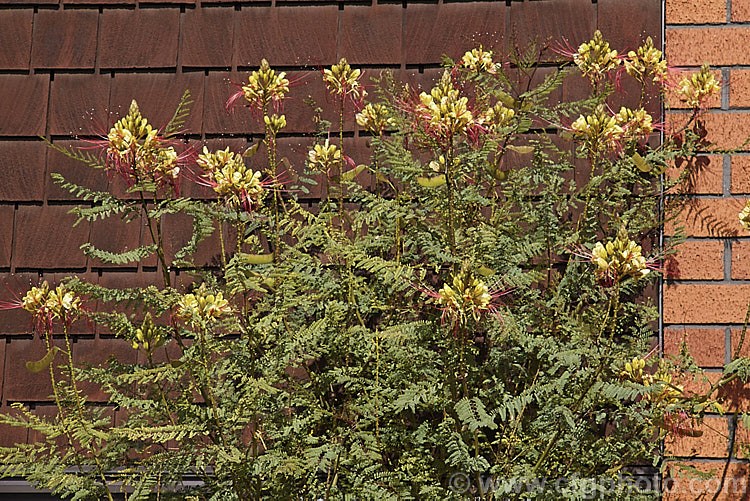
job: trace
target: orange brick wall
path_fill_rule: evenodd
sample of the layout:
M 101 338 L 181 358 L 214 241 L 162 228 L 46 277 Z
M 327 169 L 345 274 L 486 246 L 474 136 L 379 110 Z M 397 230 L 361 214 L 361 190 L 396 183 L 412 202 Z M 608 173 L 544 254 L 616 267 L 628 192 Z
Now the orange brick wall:
M 750 296 L 750 233 L 739 224 L 738 215 L 750 193 L 750 147 L 744 144 L 750 133 L 750 70 L 742 67 L 750 64 L 750 0 L 665 0 L 665 49 L 669 64 L 683 70 L 695 70 L 706 61 L 723 82 L 721 97 L 710 102 L 705 120 L 709 139 L 720 148 L 738 150 L 733 154 L 708 155 L 694 173 L 691 199 L 679 220 L 665 229 L 667 235 L 674 234 L 676 226 L 683 226 L 688 239 L 668 267 L 669 274 L 663 288 L 664 350 L 666 354 L 677 354 L 684 340 L 698 364 L 708 370 L 711 381 L 717 379 L 723 365 L 729 361 L 738 343 Z M 710 417 L 704 421 L 702 437 L 677 439 L 666 444 L 667 453 L 688 458 L 687 462 L 702 471 L 714 471 L 717 478 L 706 481 L 677 478 L 673 483 L 665 482 L 666 499 L 750 499 L 750 478 L 746 457 L 735 447 L 730 451 L 732 442 L 750 442 L 750 435 L 731 414 Z M 724 392 L 728 414 L 736 410 L 750 411 L 746 388 L 735 386 Z M 686 112 L 675 108 L 667 111 L 667 128 L 687 118 Z M 750 354 L 749 338 L 742 351 L 743 355 Z M 667 98 L 668 105 L 677 106 L 672 99 Z M 726 472 L 723 484 L 720 477 Z

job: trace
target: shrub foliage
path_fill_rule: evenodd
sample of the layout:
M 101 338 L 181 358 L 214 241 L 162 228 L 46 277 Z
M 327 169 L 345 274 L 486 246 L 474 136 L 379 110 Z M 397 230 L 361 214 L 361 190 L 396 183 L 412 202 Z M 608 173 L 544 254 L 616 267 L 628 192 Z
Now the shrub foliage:
M 85 202 L 72 211 L 84 222 L 116 217 L 146 227 L 151 243 L 115 254 L 85 243 L 81 251 L 105 264 L 120 265 L 156 256 L 163 283 L 136 289 L 111 289 L 73 277 L 56 287 L 41 283 L 7 306 L 28 309 L 50 351 L 27 365 L 33 377 L 52 377 L 57 414 L 45 417 L 22 405 L 1 421 L 34 430 L 45 439 L 0 450 L 2 475 L 22 475 L 36 485 L 75 499 L 111 499 L 122 491 L 130 499 L 461 499 L 470 495 L 488 499 L 576 497 L 576 479 L 614 479 L 632 464 L 659 464 L 661 437 L 694 434 L 704 412 L 723 412 L 710 394 L 685 394 L 678 378 L 690 357 L 669 364 L 653 354 L 656 306 L 646 290 L 660 277 L 659 229 L 673 212 L 664 197 L 675 185 L 659 177 L 677 157 L 691 157 L 700 143 L 700 109 L 715 82 L 706 70 L 701 81 L 678 83 L 650 41 L 636 51 L 620 56 L 598 35 L 577 49 L 558 47 L 560 64 L 541 73 L 537 62 L 547 48 L 532 47 L 500 58 L 480 47 L 450 62 L 434 88 L 420 93 L 383 73 L 367 95 L 361 73 L 343 61 L 322 73 L 341 121 L 351 113 L 368 136 L 371 158 L 354 158 L 324 121 L 303 167 L 278 156 L 276 140 L 286 125 L 282 104 L 295 84 L 263 61 L 227 102 L 265 124 L 264 138 L 245 152 L 186 148 L 179 134 L 191 101 L 187 93 L 170 123 L 158 130 L 146 121 L 134 101 L 128 113 L 82 151 L 50 145 L 91 168 L 105 169 L 127 183 L 127 194 L 97 192 L 54 175 L 55 181 Z M 113 358 L 98 367 L 73 364 L 69 326 L 84 319 L 101 331 L 114 333 L 137 352 L 137 364 Z M 659 99 L 669 84 L 695 111 L 687 126 L 660 139 Z M 172 257 L 164 250 L 163 218 L 173 213 L 193 218 L 192 238 Z M 557 491 L 518 489 L 526 480 L 571 478 Z M 617 109 L 625 80 L 642 90 L 637 107 Z M 558 102 L 562 84 L 591 90 L 583 101 Z M 106 406 L 89 402 L 82 388 L 93 385 L 109 395 Z M 181 196 L 189 182 L 214 195 L 200 200 Z M 308 205 L 299 201 L 317 183 L 325 193 L 319 203 Z M 193 259 L 201 245 L 218 257 L 206 267 Z M 650 493 L 620 488 L 612 498 L 650 497 Z

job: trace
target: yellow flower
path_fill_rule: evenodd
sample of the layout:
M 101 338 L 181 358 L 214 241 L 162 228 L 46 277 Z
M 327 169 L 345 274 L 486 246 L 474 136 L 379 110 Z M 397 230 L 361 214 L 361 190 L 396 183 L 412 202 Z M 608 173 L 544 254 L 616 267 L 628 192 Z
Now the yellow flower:
M 596 273 L 600 280 L 611 281 L 622 281 L 628 278 L 639 278 L 647 275 L 650 271 L 647 260 L 642 254 L 642 248 L 629 238 L 624 224 L 618 232 L 617 239 L 605 243 L 597 242 L 591 252 L 590 260 L 596 267 Z
M 623 130 L 623 134 L 626 139 L 638 139 L 646 137 L 654 131 L 652 117 L 642 108 L 635 110 L 631 110 L 622 106 L 620 112 L 615 115 L 616 122 Z
M 138 349 L 141 345 L 146 353 L 152 353 L 158 348 L 165 344 L 165 336 L 152 321 L 151 313 L 147 313 L 141 326 L 136 329 L 135 339 L 131 339 L 131 345 L 134 349 Z
M 742 225 L 745 229 L 750 230 L 750 201 L 749 199 L 745 206 L 739 214 L 739 220 Z
M 667 62 L 663 58 L 662 52 L 654 47 L 652 38 L 648 37 L 643 46 L 639 47 L 637 51 L 628 51 L 628 58 L 624 61 L 625 68 L 627 73 L 643 83 L 648 76 L 653 75 L 653 82 L 661 82 L 665 80 L 667 76 L 668 70 Z
M 265 115 L 264 118 L 264 122 L 273 136 L 277 135 L 280 130 L 286 127 L 287 123 L 286 120 L 285 115 L 278 116 L 275 114 L 271 116 Z
M 231 312 L 231 308 L 226 300 L 220 292 L 215 295 L 206 293 L 206 288 L 204 283 L 194 294 L 187 294 L 178 302 L 176 316 L 184 321 L 193 325 L 202 324 L 215 321 L 227 314 Z
M 463 320 L 470 315 L 476 320 L 478 320 L 480 312 L 490 308 L 492 297 L 486 284 L 468 273 L 464 273 L 457 275 L 453 275 L 452 282 L 452 286 L 446 282 L 437 294 L 437 302 L 444 307 L 449 314 L 455 318 Z
M 264 58 L 258 71 L 253 71 L 248 78 L 248 83 L 241 87 L 245 99 L 250 103 L 250 107 L 262 111 L 266 110 L 268 105 L 272 103 L 276 105 L 284 99 L 287 92 L 289 92 L 289 81 L 286 77 L 286 72 L 278 72 L 272 69 L 266 59 Z
M 624 132 L 622 128 L 618 123 L 617 117 L 608 115 L 600 105 L 593 114 L 585 116 L 581 115 L 571 126 L 574 139 L 580 141 L 589 152 L 600 152 L 615 148 L 617 142 L 622 136 Z
M 49 295 L 49 286 L 46 280 L 38 287 L 32 287 L 22 299 L 22 308 L 34 314 L 42 307 L 46 304 L 48 293 Z
M 685 77 L 678 83 L 677 93 L 681 101 L 685 102 L 688 107 L 695 108 L 702 108 L 705 104 L 707 98 L 721 90 L 720 84 L 710 71 L 708 64 L 704 63 L 699 72 L 689 77 Z
M 158 131 L 153 129 L 146 119 L 141 115 L 137 102 L 132 100 L 128 114 L 115 123 L 107 135 L 108 143 L 107 154 L 109 158 L 118 161 L 131 162 L 134 158 L 151 155 L 158 147 Z
M 422 92 L 419 97 L 421 103 L 417 106 L 417 110 L 426 120 L 427 129 L 434 131 L 440 138 L 451 138 L 457 134 L 464 134 L 470 126 L 474 124 L 474 118 L 468 107 L 468 97 L 459 97 L 459 91 L 454 88 L 450 72 L 446 71 L 442 75 L 440 83 L 433 88 L 430 93 Z
M 356 122 L 367 131 L 375 135 L 379 135 L 386 129 L 393 126 L 395 123 L 393 119 L 389 117 L 387 108 L 381 104 L 374 104 L 368 103 L 362 110 L 362 111 L 356 114 Z
M 328 172 L 335 167 L 340 167 L 342 160 L 342 155 L 340 150 L 334 144 L 330 144 L 328 138 L 323 145 L 319 144 L 314 145 L 313 149 L 308 152 L 308 164 L 311 169 L 321 172 Z
M 69 319 L 71 315 L 77 314 L 80 310 L 81 304 L 81 300 L 73 291 L 67 290 L 64 285 L 59 285 L 54 289 L 50 289 L 48 284 L 45 280 L 40 287 L 32 287 L 22 299 L 22 308 L 40 317 Z
M 492 74 L 496 73 L 495 64 L 492 60 L 493 55 L 492 51 L 485 51 L 481 45 L 478 47 L 466 52 L 463 56 L 461 61 L 464 67 L 471 71 L 476 73 L 485 72 Z
M 332 66 L 331 69 L 325 69 L 323 73 L 323 78 L 327 88 L 332 93 L 350 97 L 357 100 L 367 94 L 360 88 L 359 79 L 361 76 L 361 70 L 351 68 L 346 59 L 342 58 L 339 63 Z
M 253 203 L 260 203 L 262 198 L 264 185 L 259 171 L 254 171 L 246 166 L 242 156 L 229 151 L 229 147 L 211 154 L 205 146 L 203 152 L 198 158 L 197 163 L 205 172 L 202 183 L 211 187 L 218 194 L 224 197 L 227 202 L 232 205 L 243 206 L 248 210 Z
M 486 125 L 490 131 L 494 132 L 505 127 L 509 126 L 511 121 L 515 115 L 515 111 L 511 108 L 506 108 L 502 103 L 498 103 L 493 107 L 489 108 L 485 114 L 478 119 L 479 124 Z
M 580 45 L 577 53 L 573 55 L 573 60 L 580 70 L 586 76 L 595 84 L 608 72 L 618 67 L 620 63 L 617 51 L 611 49 L 608 42 L 603 39 L 601 32 L 597 30 L 594 35 L 593 39 Z

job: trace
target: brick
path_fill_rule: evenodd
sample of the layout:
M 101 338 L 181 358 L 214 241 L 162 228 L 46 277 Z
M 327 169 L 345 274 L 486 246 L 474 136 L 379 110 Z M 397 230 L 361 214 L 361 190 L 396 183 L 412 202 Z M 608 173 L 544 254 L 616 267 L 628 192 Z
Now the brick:
M 726 462 L 685 462 L 675 463 L 667 467 L 667 472 L 672 471 L 671 478 L 665 479 L 663 483 L 663 500 L 668 501 L 681 501 L 709 499 L 717 501 L 746 501 L 750 499 L 750 487 L 747 482 L 750 469 L 749 464 L 732 463 L 728 465 L 723 483 L 722 479 Z M 703 472 L 713 474 L 710 478 L 704 479 L 689 471 L 685 471 L 685 465 Z
M 750 444 L 750 431 L 744 425 L 742 419 L 738 419 L 735 431 L 735 444 L 734 453 L 736 458 L 741 459 L 750 459 L 750 450 L 748 447 Z
M 406 9 L 405 56 L 407 64 L 416 63 L 420 64 L 441 62 L 443 53 L 456 60 L 467 50 L 481 44 L 487 49 L 502 51 L 505 32 L 506 7 L 502 2 L 470 3 L 445 3 L 436 5 L 408 4 Z
M 730 71 L 729 94 L 729 103 L 730 107 L 750 107 L 750 70 L 746 69 L 733 69 Z
M 750 279 L 750 241 L 741 240 L 743 241 L 733 241 L 732 245 L 731 279 Z
M 681 328 L 666 328 L 664 332 L 664 354 L 678 357 L 683 343 L 686 344 L 688 351 L 698 365 L 702 367 L 723 367 L 725 360 L 725 330 L 715 328 L 711 329 Z
M 76 366 L 90 365 L 94 367 L 107 367 L 110 357 L 122 364 L 136 364 L 138 351 L 133 349 L 129 341 L 123 338 L 109 338 L 103 339 L 98 337 L 93 339 L 78 339 L 74 345 L 74 362 Z M 107 402 L 110 396 L 97 384 L 82 381 L 77 384 L 86 396 L 88 402 Z
M 666 24 L 722 24 L 726 22 L 727 13 L 726 0 L 666 0 Z
M 685 102 L 681 101 L 679 96 L 674 88 L 667 88 L 665 98 L 667 108 L 676 109 L 683 109 L 687 107 Z M 707 108 L 721 108 L 721 93 L 715 93 L 706 100 L 704 106 Z M 690 78 L 699 72 L 696 70 L 682 70 L 684 71 L 675 72 L 674 76 L 677 82 L 684 78 Z M 717 81 L 725 85 L 722 81 L 722 72 L 719 70 L 712 70 L 711 73 Z
M 699 155 L 688 159 L 681 157 L 675 160 L 675 165 L 667 170 L 667 177 L 672 180 L 678 180 L 680 176 L 684 176 L 677 188 L 679 192 L 694 194 L 722 194 L 723 190 L 723 157 L 716 155 Z
M 0 122 L 0 135 L 7 136 L 30 136 L 43 135 L 45 131 L 49 85 L 49 75 L 0 75 L 0 114 L 3 118 Z
M 75 196 L 52 181 L 50 177 L 51 173 L 61 174 L 67 181 L 93 190 L 102 191 L 108 190 L 108 177 L 105 169 L 97 169 L 77 160 L 73 159 L 54 149 L 49 149 L 47 160 L 47 173 L 46 194 L 48 200 L 78 200 Z M 102 164 L 107 160 L 102 148 L 95 148 L 90 142 L 70 140 L 56 140 L 53 144 L 72 150 L 78 150 L 78 153 L 86 154 L 87 153 L 99 158 Z
M 750 285 L 704 284 L 671 284 L 663 286 L 663 308 L 664 322 L 669 323 L 722 324 L 743 322 L 750 293 Z
M 750 385 L 739 380 L 733 380 L 720 388 L 718 392 L 717 398 L 722 404 L 726 412 L 733 412 L 735 411 L 746 412 L 750 411 Z
M 731 329 L 731 355 L 734 359 L 734 355 L 741 343 L 741 348 L 739 354 L 741 356 L 746 357 L 750 356 L 750 335 L 746 331 L 744 341 L 742 335 L 742 328 L 736 329 Z
M 253 117 L 248 109 L 238 106 L 227 112 L 225 106 L 228 99 L 239 89 L 235 84 L 239 85 L 247 79 L 246 74 L 220 72 L 210 72 L 205 81 L 205 87 L 203 117 L 203 132 L 210 134 L 216 133 L 229 134 L 250 134 L 254 132 L 261 132 L 263 128 L 257 117 Z
M 677 252 L 667 257 L 665 264 L 667 278 L 671 280 L 722 280 L 724 276 L 724 270 L 723 257 L 724 245 L 723 241 L 707 240 L 681 242 L 676 248 Z
M 710 142 L 712 146 L 723 149 L 732 150 L 749 149 L 745 143 L 750 134 L 750 113 L 746 112 L 710 112 L 701 116 L 700 121 L 707 131 L 706 140 Z M 666 127 L 666 132 L 679 131 L 687 122 L 691 114 L 682 112 L 672 112 L 667 114 Z
M 42 200 L 45 181 L 45 160 L 47 153 L 47 147 L 42 141 L 2 141 L 0 145 L 0 167 L 3 181 L 0 185 L 0 201 L 19 201 Z
M 107 75 L 75 74 L 62 74 L 56 76 L 52 84 L 50 103 L 49 134 L 69 135 L 86 134 L 103 135 L 108 132 L 107 108 L 111 78 Z
M 728 442 L 729 431 L 728 426 L 728 419 L 721 417 L 706 417 L 703 422 L 695 427 L 698 431 L 702 432 L 702 436 L 698 437 L 691 437 L 687 436 L 683 437 L 669 436 L 665 439 L 666 454 L 670 456 L 683 457 L 722 458 L 726 457 L 729 451 Z
M 597 0 L 598 10 L 597 16 L 598 22 L 598 28 L 610 45 L 621 53 L 636 49 L 649 35 L 657 47 L 661 47 L 661 0 L 629 0 L 625 2 L 618 0 Z M 561 24 L 561 28 L 567 27 Z
M 715 66 L 744 65 L 747 61 L 747 55 L 744 47 L 750 36 L 750 27 L 703 27 L 701 28 L 667 28 L 666 33 L 666 56 L 671 65 L 680 66 L 699 66 L 705 62 Z
M 35 16 L 31 65 L 36 68 L 93 68 L 95 63 L 97 44 L 97 38 L 98 12 L 94 10 L 40 10 Z
M 186 132 L 200 134 L 203 117 L 204 75 L 199 73 L 169 74 L 152 74 L 135 73 L 116 75 L 112 82 L 112 88 L 109 107 L 113 120 L 117 120 L 121 116 L 127 114 L 132 100 L 136 99 L 142 114 L 155 127 L 161 128 L 166 125 L 173 115 L 185 90 L 189 90 L 193 102 L 189 105 L 190 115 L 182 129 Z
M 750 5 L 747 1 L 741 0 L 734 0 L 731 5 L 731 18 L 732 22 L 750 22 Z
M 352 64 L 391 64 L 400 63 L 403 8 L 399 5 L 354 6 L 346 5 L 342 14 L 340 45 L 340 53 Z
M 188 10 L 184 17 L 184 36 L 182 44 L 182 66 L 211 67 L 229 67 L 232 63 L 232 46 L 234 19 L 234 8 L 199 8 L 194 10 Z
M 297 66 L 306 65 L 327 65 L 336 62 L 336 37 L 338 21 L 338 11 L 336 6 L 299 6 L 291 7 L 247 7 L 242 9 L 237 20 L 235 48 L 236 60 L 239 65 L 259 66 L 261 59 L 266 58 L 271 65 Z
M 740 225 L 738 215 L 745 205 L 745 199 L 694 199 L 686 201 L 676 221 L 670 221 L 665 224 L 665 233 L 671 235 L 675 233 L 676 225 L 684 228 L 687 236 L 700 237 L 731 237 L 747 235 L 747 231 Z
M 26 367 L 26 362 L 41 360 L 48 352 L 45 341 L 37 335 L 30 339 L 13 338 L 5 346 L 5 362 L 3 382 L 3 401 L 16 402 L 53 401 L 53 392 L 48 369 L 35 373 L 30 373 Z M 57 379 L 61 374 L 60 365 L 65 364 L 66 354 L 58 352 L 53 362 Z M 65 350 L 65 343 L 63 339 L 56 339 L 54 345 Z
M 101 28 L 100 64 L 104 68 L 156 68 L 175 67 L 177 60 L 179 25 L 179 10 L 170 8 L 146 9 L 133 10 L 105 9 L 102 15 Z
M 76 227 L 72 227 L 77 217 L 68 213 L 69 206 L 22 206 L 17 209 L 16 220 L 16 234 L 13 252 L 13 263 L 15 267 L 22 268 L 47 269 L 60 268 L 82 268 L 86 266 L 86 258 L 79 248 L 89 238 L 89 226 L 85 220 Z M 60 238 L 63 231 L 66 238 Z
M 0 54 L 0 68 L 5 69 L 28 69 L 30 64 L 31 42 L 32 30 L 33 10 L 29 9 L 4 11 L 0 17 L 0 47 L 4 47 Z

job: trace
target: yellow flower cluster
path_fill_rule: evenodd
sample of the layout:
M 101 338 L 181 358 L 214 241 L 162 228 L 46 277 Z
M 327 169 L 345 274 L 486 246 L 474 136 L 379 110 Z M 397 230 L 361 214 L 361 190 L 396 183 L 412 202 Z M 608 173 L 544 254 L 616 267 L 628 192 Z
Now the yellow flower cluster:
M 496 73 L 495 64 L 492 59 L 493 54 L 492 51 L 485 51 L 481 45 L 478 47 L 466 52 L 462 58 L 462 63 L 464 67 L 471 71 L 476 73 L 485 72 L 492 74 Z
M 486 284 L 468 273 L 463 273 L 459 275 L 453 275 L 451 286 L 446 282 L 438 292 L 437 299 L 438 304 L 442 305 L 452 316 L 458 319 L 465 319 L 470 315 L 477 321 L 481 310 L 485 310 L 489 309 L 492 297 Z
M 703 107 L 707 98 L 721 90 L 720 84 L 710 71 L 708 64 L 703 64 L 700 71 L 690 77 L 685 77 L 678 83 L 677 93 L 681 101 L 685 102 L 688 107 L 695 108 L 699 108 Z
M 643 369 L 645 368 L 645 360 L 641 358 L 635 358 L 630 362 L 626 362 L 622 375 L 634 382 L 641 384 L 648 387 L 654 386 L 658 387 L 659 391 L 647 394 L 647 398 L 654 403 L 659 403 L 669 405 L 673 405 L 679 402 L 683 392 L 683 387 L 679 385 L 674 384 L 672 375 L 662 366 L 653 374 L 645 373 Z
M 147 313 L 141 327 L 136 328 L 135 339 L 131 340 L 131 345 L 133 349 L 138 349 L 141 345 L 146 353 L 151 353 L 165 344 L 165 337 L 153 322 L 150 313 Z
M 326 139 L 324 144 L 318 144 L 314 145 L 313 149 L 308 152 L 308 164 L 312 170 L 323 172 L 329 172 L 335 167 L 340 167 L 342 160 L 342 154 L 340 149 L 334 144 L 330 144 L 329 139 Z
M 260 172 L 247 168 L 241 156 L 229 151 L 229 147 L 211 154 L 205 146 L 203 152 L 197 159 L 197 164 L 205 171 L 208 182 L 216 193 L 225 197 L 228 203 L 235 205 L 241 205 L 251 201 L 256 203 L 260 202 L 263 192 L 263 187 L 260 177 Z
M 109 132 L 107 136 L 109 143 L 108 153 L 123 158 L 131 158 L 137 150 L 149 152 L 158 148 L 158 131 L 153 129 L 146 119 L 141 115 L 137 103 L 134 99 L 131 103 L 128 114 L 115 123 Z
M 287 124 L 286 119 L 284 114 L 279 116 L 275 114 L 270 116 L 266 115 L 264 117 L 264 122 L 266 126 L 272 135 L 276 136 L 281 129 L 285 128 Z
M 600 31 L 598 29 L 594 34 L 593 39 L 580 45 L 576 54 L 573 55 L 573 60 L 583 74 L 587 77 L 595 84 L 608 72 L 618 67 L 620 63 L 617 51 L 610 48 L 609 43 L 604 40 Z
M 644 396 L 644 400 L 652 404 L 654 412 L 652 423 L 655 430 L 659 428 L 677 436 L 699 436 L 703 433 L 695 428 L 696 421 L 700 421 L 699 415 L 706 411 L 722 414 L 725 412 L 723 406 L 715 400 L 710 398 L 699 402 L 691 402 L 689 398 L 684 396 L 684 386 L 675 383 L 673 375 L 661 360 L 655 374 L 644 373 L 645 359 L 635 357 L 631 362 L 627 362 L 621 375 L 636 383 L 649 387 L 651 391 Z
M 618 232 L 617 238 L 604 244 L 600 242 L 596 243 L 592 252 L 591 262 L 597 266 L 596 273 L 600 279 L 621 281 L 631 277 L 636 279 L 647 275 L 650 271 L 645 258 L 642 254 L 641 246 L 629 239 L 626 227 L 622 226 Z
M 478 121 L 481 125 L 485 125 L 491 132 L 496 132 L 498 130 L 508 126 L 515 115 L 515 111 L 511 108 L 506 108 L 502 103 L 498 103 L 493 107 L 489 108 L 483 116 L 479 117 Z
M 648 76 L 653 76 L 653 82 L 661 82 L 666 79 L 668 72 L 667 62 L 663 58 L 663 53 L 654 47 L 652 38 L 648 37 L 643 45 L 635 51 L 628 51 L 628 58 L 624 63 L 626 72 L 643 84 Z
M 158 133 L 141 114 L 137 103 L 134 99 L 130 105 L 128 114 L 115 123 L 107 135 L 107 155 L 109 159 L 113 160 L 122 174 L 132 174 L 133 168 L 138 174 L 151 176 L 157 181 L 165 178 L 172 181 L 178 178 L 180 171 L 178 160 L 178 155 L 172 146 L 164 146 L 159 138 Z
M 387 128 L 394 126 L 395 122 L 389 115 L 387 108 L 381 104 L 374 104 L 368 103 L 362 110 L 362 111 L 356 114 L 356 122 L 368 132 L 374 135 L 379 135 Z
M 473 124 L 474 118 L 468 107 L 468 97 L 459 97 L 459 91 L 454 88 L 450 72 L 444 71 L 439 84 L 433 88 L 429 94 L 422 92 L 419 97 L 421 102 L 417 110 L 427 118 L 428 126 L 444 138 L 450 138 L 458 134 L 466 133 L 469 126 Z
M 745 206 L 739 214 L 739 220 L 742 225 L 745 229 L 750 230 L 750 201 L 749 199 Z
M 607 114 L 602 106 L 599 106 L 592 115 L 582 115 L 574 121 L 571 127 L 574 139 L 580 141 L 589 152 L 600 152 L 604 150 L 614 149 L 617 142 L 622 136 L 624 132 L 622 127 L 619 125 L 617 117 Z
M 245 99 L 249 102 L 251 107 L 261 111 L 265 111 L 270 103 L 278 103 L 284 99 L 286 93 L 289 92 L 289 81 L 286 77 L 285 72 L 277 72 L 271 68 L 266 59 L 264 58 L 258 71 L 253 71 L 248 78 L 248 83 L 242 86 Z
M 182 320 L 193 325 L 200 324 L 204 324 L 214 321 L 231 312 L 231 308 L 221 292 L 215 295 L 206 293 L 205 283 L 197 290 L 195 294 L 187 294 L 178 302 L 176 316 Z
M 366 94 L 364 90 L 360 88 L 359 79 L 361 76 L 361 70 L 351 68 L 346 59 L 342 58 L 339 63 L 332 66 L 331 69 L 325 69 L 323 73 L 323 79 L 330 93 L 351 97 L 353 99 L 358 99 Z
M 623 136 L 627 139 L 638 139 L 646 137 L 654 131 L 652 116 L 642 108 L 635 110 L 631 110 L 622 106 L 620 110 L 615 116 L 617 123 L 623 130 Z
M 74 292 L 66 289 L 64 285 L 60 285 L 51 291 L 47 282 L 45 280 L 40 287 L 32 287 L 22 299 L 22 308 L 30 312 L 36 316 L 56 318 L 69 318 L 70 314 L 75 314 L 80 311 L 81 302 L 80 298 L 76 296 Z

